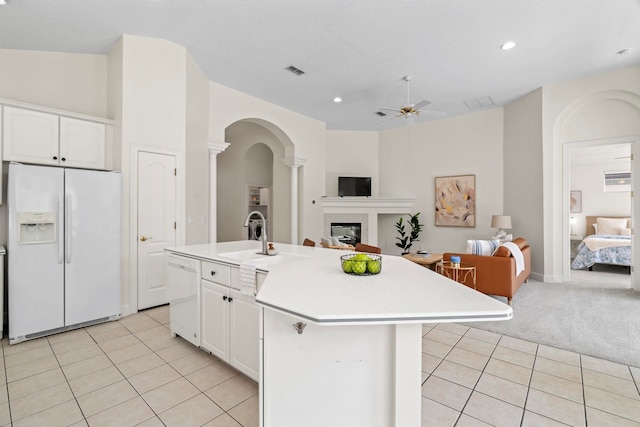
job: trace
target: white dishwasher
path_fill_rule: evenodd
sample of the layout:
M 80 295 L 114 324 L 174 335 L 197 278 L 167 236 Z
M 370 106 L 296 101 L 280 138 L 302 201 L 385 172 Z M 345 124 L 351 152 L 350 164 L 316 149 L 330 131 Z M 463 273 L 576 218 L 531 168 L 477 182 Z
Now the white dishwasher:
M 200 322 L 200 289 L 201 261 L 191 258 L 176 255 L 165 251 L 165 278 L 170 304 L 170 329 L 173 336 L 178 335 L 195 345 L 199 347 L 201 343 Z

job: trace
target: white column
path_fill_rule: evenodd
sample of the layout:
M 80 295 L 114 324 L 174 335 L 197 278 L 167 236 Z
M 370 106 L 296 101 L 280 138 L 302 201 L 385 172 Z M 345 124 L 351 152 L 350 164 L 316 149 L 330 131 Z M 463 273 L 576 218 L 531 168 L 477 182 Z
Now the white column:
M 219 142 L 211 140 L 208 141 L 209 155 L 209 243 L 215 243 L 217 240 L 217 155 L 225 150 L 230 144 L 225 142 Z
M 422 324 L 400 324 L 394 325 L 395 338 L 394 381 L 395 388 L 394 393 L 395 420 L 394 427 L 409 426 L 417 427 L 421 426 L 421 359 L 422 351 L 421 342 Z
M 292 157 L 283 159 L 284 164 L 291 168 L 291 244 L 299 244 L 298 239 L 298 214 L 299 210 L 298 191 L 298 171 L 299 167 L 307 163 L 307 159 L 295 157 Z

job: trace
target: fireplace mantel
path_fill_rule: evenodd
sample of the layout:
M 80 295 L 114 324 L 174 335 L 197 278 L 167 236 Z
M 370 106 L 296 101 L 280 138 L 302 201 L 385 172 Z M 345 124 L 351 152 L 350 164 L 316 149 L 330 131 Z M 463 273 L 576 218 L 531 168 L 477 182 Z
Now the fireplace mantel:
M 377 245 L 378 237 L 378 214 L 411 214 L 414 205 L 415 199 L 403 198 L 382 198 L 360 197 L 324 197 L 320 201 L 324 218 L 324 231 L 325 235 L 330 235 L 329 231 L 331 222 L 354 222 L 359 217 L 363 221 L 362 234 L 363 242 L 372 245 Z
M 356 210 L 361 211 L 375 210 L 379 213 L 409 213 L 413 208 L 415 199 L 401 198 L 382 198 L 360 197 L 325 197 L 321 199 L 321 204 L 325 212 L 336 209 L 348 209 L 352 211 Z

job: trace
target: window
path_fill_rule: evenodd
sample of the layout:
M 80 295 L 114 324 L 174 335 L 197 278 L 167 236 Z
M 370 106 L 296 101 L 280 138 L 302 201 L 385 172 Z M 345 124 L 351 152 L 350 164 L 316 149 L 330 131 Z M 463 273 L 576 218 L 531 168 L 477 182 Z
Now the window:
M 631 175 L 629 171 L 604 171 L 604 192 L 612 192 L 631 191 Z

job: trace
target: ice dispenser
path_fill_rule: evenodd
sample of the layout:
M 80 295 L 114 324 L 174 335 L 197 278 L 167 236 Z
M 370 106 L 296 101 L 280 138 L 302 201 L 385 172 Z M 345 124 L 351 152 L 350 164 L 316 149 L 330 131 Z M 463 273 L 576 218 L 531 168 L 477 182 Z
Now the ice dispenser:
M 56 212 L 18 212 L 18 244 L 30 244 L 53 243 L 56 241 Z

